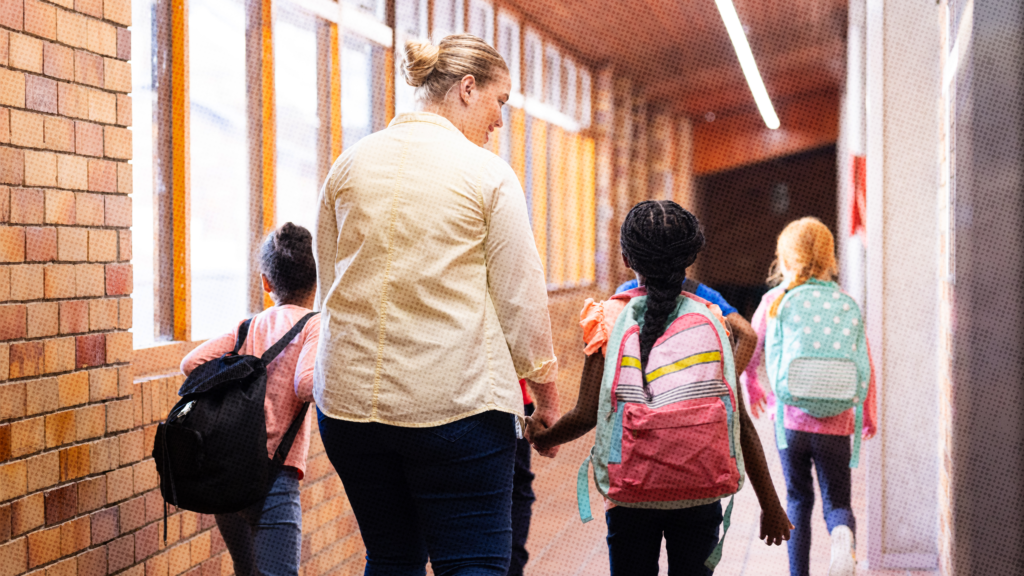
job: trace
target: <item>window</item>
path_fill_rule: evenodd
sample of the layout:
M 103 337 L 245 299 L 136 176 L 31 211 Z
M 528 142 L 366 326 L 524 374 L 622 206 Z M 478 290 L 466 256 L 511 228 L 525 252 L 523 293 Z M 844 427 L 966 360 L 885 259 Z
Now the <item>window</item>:
M 132 130 L 133 158 L 132 162 L 132 250 L 134 279 L 132 332 L 135 348 L 141 348 L 155 344 L 155 328 L 154 324 L 155 304 L 154 280 L 155 268 L 153 173 L 154 148 L 153 144 L 154 106 L 156 97 L 153 87 L 153 4 L 151 0 L 135 0 L 132 4 L 132 94 Z
M 433 7 L 433 27 L 432 36 L 435 42 L 438 42 L 446 36 L 463 32 L 464 21 L 463 6 L 463 0 L 435 0 Z
M 591 76 L 589 71 L 585 68 L 580 68 L 579 73 L 580 73 L 579 84 L 580 95 L 579 118 L 581 128 L 589 128 L 592 121 L 592 109 Z
M 499 13 L 498 24 L 498 35 L 496 48 L 505 60 L 509 68 L 513 94 L 522 90 L 520 83 L 520 26 L 512 15 L 504 11 Z
M 562 111 L 573 120 L 577 120 L 578 116 L 578 112 L 577 99 L 578 95 L 577 76 L 577 69 L 574 62 L 568 58 L 562 59 L 562 72 L 561 76 L 562 86 L 563 102 Z
M 561 82 L 561 59 L 558 49 L 553 45 L 549 44 L 545 47 L 544 56 L 544 102 L 556 110 L 561 110 L 561 91 L 562 87 Z
M 373 131 L 374 107 L 374 95 L 383 82 L 374 75 L 376 58 L 374 52 L 380 50 L 372 42 L 350 34 L 345 34 L 342 61 L 342 104 L 343 146 L 347 149 Z
M 395 0 L 396 41 L 395 62 L 395 110 L 396 114 L 415 110 L 415 89 L 406 82 L 402 69 L 403 63 L 404 45 L 407 40 L 427 39 L 427 0 Z
M 318 191 L 321 184 L 317 166 L 320 129 L 327 130 L 328 126 L 320 126 L 317 107 L 322 74 L 329 74 L 329 69 L 318 70 L 317 30 L 319 19 L 301 10 L 294 3 L 278 2 L 275 6 L 273 33 L 275 65 L 276 141 L 276 221 L 278 225 L 291 221 L 312 231 L 315 224 Z
M 525 64 L 524 68 L 525 76 L 524 80 L 525 90 L 525 96 L 540 100 L 542 96 L 544 64 L 543 57 L 543 45 L 540 36 L 534 31 L 528 29 L 525 36 Z
M 492 46 L 494 45 L 494 9 L 490 2 L 483 0 L 469 0 L 469 21 L 468 32 L 479 37 Z
M 386 0 L 342 0 L 347 3 L 356 7 L 363 11 L 373 15 L 377 19 L 381 21 L 385 21 Z
M 249 168 L 248 159 L 249 135 L 247 126 L 245 13 L 243 3 L 237 0 L 205 0 L 190 6 L 189 15 L 191 214 L 192 339 L 198 340 L 217 335 L 246 315 L 248 298 L 247 265 L 249 250 Z

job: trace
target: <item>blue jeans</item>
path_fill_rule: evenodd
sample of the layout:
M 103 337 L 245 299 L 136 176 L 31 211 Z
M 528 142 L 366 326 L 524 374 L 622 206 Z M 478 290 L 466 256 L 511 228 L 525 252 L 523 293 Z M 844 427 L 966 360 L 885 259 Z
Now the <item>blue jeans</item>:
M 685 509 L 667 510 L 641 509 L 617 506 L 606 511 L 611 576 L 658 576 L 662 537 L 666 540 L 670 576 L 709 575 L 713 573 L 704 564 L 718 544 L 719 528 L 723 520 L 722 507 L 720 502 Z
M 239 512 L 215 515 L 215 519 L 233 561 L 235 576 L 276 576 L 297 575 L 300 561 L 302 517 L 298 475 L 294 469 L 286 468 L 279 473 L 265 499 Z
M 811 543 L 811 520 L 815 498 L 811 471 L 812 463 L 816 471 L 823 501 L 823 511 L 829 533 L 837 526 L 844 525 L 855 531 L 855 521 L 851 506 L 851 485 L 849 463 L 851 453 L 850 436 L 829 435 L 797 431 L 785 429 L 788 448 L 779 451 L 787 487 L 787 513 L 791 522 L 795 527 L 788 542 L 789 563 L 791 576 L 805 576 L 809 574 L 809 559 Z
M 328 418 L 318 410 L 317 416 L 326 452 L 342 481 L 357 520 L 367 552 L 366 576 L 423 576 L 428 556 L 436 576 L 505 575 L 509 566 L 512 541 L 511 515 L 513 472 L 516 443 L 514 417 L 506 412 L 489 411 L 437 427 L 414 428 L 372 423 L 357 423 Z
M 512 576 L 522 576 L 524 568 L 530 557 L 525 547 L 528 537 L 532 514 L 532 505 L 535 500 L 532 483 L 535 477 L 531 470 L 531 444 L 525 439 L 517 439 L 515 458 L 512 498 L 512 541 L 511 560 L 507 575 Z M 532 415 L 535 406 L 531 403 L 524 407 L 527 416 Z

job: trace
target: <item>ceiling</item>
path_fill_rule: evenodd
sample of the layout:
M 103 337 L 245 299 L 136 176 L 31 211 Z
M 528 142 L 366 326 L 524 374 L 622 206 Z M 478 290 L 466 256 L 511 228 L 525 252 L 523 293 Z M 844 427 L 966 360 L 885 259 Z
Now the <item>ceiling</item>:
M 506 0 L 534 23 L 558 38 L 582 58 L 594 64 L 614 63 L 618 72 L 632 76 L 644 94 L 694 118 L 701 118 L 710 112 L 719 116 L 735 111 L 754 109 L 754 103 L 714 0 Z M 838 89 L 845 74 L 845 50 L 847 19 L 847 0 L 733 0 L 738 14 L 747 31 L 748 40 L 773 104 L 812 92 L 826 92 Z

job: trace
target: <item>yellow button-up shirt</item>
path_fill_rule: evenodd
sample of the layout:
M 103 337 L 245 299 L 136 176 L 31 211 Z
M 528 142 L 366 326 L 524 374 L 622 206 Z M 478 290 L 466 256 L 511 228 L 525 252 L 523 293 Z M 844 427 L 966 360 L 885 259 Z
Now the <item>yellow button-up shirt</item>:
M 514 171 L 496 155 L 473 144 L 444 116 L 421 112 L 398 115 L 385 130 L 366 137 L 336 160 L 321 191 L 314 243 L 318 278 L 316 306 L 322 313 L 313 395 L 320 410 L 330 418 L 414 427 L 440 425 L 491 409 L 523 414 L 523 401 L 518 378 L 553 383 L 557 369 L 552 342 L 545 278 L 530 226 L 524 194 Z

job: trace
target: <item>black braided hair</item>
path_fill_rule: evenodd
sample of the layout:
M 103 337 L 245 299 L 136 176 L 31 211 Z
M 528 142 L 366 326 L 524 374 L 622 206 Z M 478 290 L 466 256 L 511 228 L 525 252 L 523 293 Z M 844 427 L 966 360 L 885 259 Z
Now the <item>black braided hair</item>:
M 620 246 L 631 268 L 645 278 L 648 300 L 642 328 L 639 337 L 640 341 L 642 370 L 645 375 L 649 356 L 654 344 L 667 328 L 668 317 L 675 308 L 687 268 L 692 265 L 705 244 L 703 230 L 695 216 L 674 202 L 665 200 L 642 202 L 634 206 L 625 218 L 620 231 Z M 650 397 L 647 380 L 644 376 L 643 386 L 645 393 Z
M 312 235 L 306 228 L 288 222 L 269 234 L 261 245 L 260 256 L 260 271 L 266 275 L 281 304 L 292 303 L 296 300 L 305 296 L 315 289 L 316 277 L 316 266 L 312 250 Z

